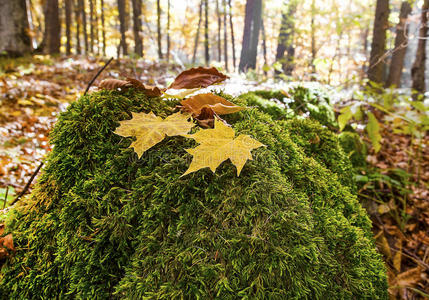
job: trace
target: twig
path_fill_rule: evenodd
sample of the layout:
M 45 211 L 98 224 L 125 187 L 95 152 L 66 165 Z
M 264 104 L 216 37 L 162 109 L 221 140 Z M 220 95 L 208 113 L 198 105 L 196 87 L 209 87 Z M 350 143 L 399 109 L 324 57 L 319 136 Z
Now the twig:
M 84 93 L 84 95 L 86 95 L 92 85 L 97 78 L 101 73 L 110 63 L 114 58 L 112 56 L 106 63 L 96 74 L 88 84 L 86 89 Z
M 9 186 L 7 186 L 6 189 L 4 202 L 3 209 L 5 209 L 7 201 L 8 194 Z
M 37 175 L 44 163 L 43 160 L 34 172 L 27 183 L 24 188 L 19 195 L 15 198 L 11 204 L 12 205 L 14 205 L 28 190 L 30 186 L 36 175 Z

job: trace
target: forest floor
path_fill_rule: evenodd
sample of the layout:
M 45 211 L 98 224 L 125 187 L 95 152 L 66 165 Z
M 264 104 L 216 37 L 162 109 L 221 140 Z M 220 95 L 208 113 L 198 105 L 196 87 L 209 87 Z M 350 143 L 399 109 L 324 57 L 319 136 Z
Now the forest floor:
M 383 180 L 363 186 L 359 193 L 367 208 L 373 221 L 374 233 L 380 252 L 383 253 L 388 271 L 391 297 L 401 299 L 417 299 L 429 296 L 429 277 L 429 192 L 427 186 L 429 179 L 429 135 L 423 139 L 423 145 L 417 145 L 409 136 L 396 134 L 388 127 L 384 127 L 382 148 L 379 153 L 370 152 L 366 160 L 371 167 Z M 48 135 L 60 112 L 65 110 L 69 104 L 83 94 L 88 84 L 105 62 L 96 58 L 68 57 L 52 58 L 44 56 L 35 56 L 26 58 L 10 60 L 0 60 L 0 211 L 3 207 L 3 199 L 10 203 L 25 187 L 32 175 L 51 149 Z M 113 61 L 100 76 L 89 91 L 95 90 L 98 82 L 104 78 L 115 78 L 134 77 L 153 85 L 164 86 L 181 71 L 180 67 L 159 63 L 123 59 Z M 236 94 L 259 88 L 277 88 L 278 84 L 248 82 L 239 77 L 228 81 L 224 88 L 227 93 Z M 391 170 L 404 170 L 407 178 L 406 183 L 390 184 L 386 177 L 390 178 Z M 417 159 L 413 153 L 418 153 Z

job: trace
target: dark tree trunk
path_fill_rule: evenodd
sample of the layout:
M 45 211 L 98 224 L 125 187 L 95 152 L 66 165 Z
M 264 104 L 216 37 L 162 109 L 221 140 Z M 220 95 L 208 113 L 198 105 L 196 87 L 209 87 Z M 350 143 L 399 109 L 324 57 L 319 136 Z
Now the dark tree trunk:
M 394 86 L 399 88 L 404 62 L 404 58 L 406 53 L 408 41 L 408 28 L 406 22 L 408 17 L 411 12 L 411 6 L 408 1 L 403 1 L 401 5 L 399 20 L 396 28 L 395 47 L 391 60 L 389 74 L 388 79 L 386 85 L 387 87 Z
M 101 10 L 101 20 L 102 38 L 102 46 L 103 52 L 102 50 L 103 56 L 106 56 L 106 36 L 105 25 L 104 4 L 104 0 L 101 0 L 100 6 Z
M 90 12 L 90 49 L 91 53 L 94 53 L 94 40 L 95 42 L 94 35 L 94 0 L 89 0 Z
M 71 54 L 71 28 L 72 8 L 72 0 L 64 0 L 65 21 L 66 37 L 66 54 L 69 55 Z
M 245 22 L 244 26 L 242 48 L 241 52 L 239 68 L 240 72 L 244 72 L 250 69 L 256 69 L 256 62 L 257 50 L 259 35 L 261 24 L 262 0 L 247 0 L 246 4 L 245 17 Z
M 227 23 L 227 11 L 226 0 L 223 0 L 223 20 L 224 46 L 224 56 L 225 68 L 227 72 L 228 70 L 228 42 Z
M 378 83 L 383 83 L 385 64 L 383 58 L 385 54 L 386 42 L 386 31 L 388 27 L 389 7 L 389 0 L 377 0 L 374 23 L 373 36 L 369 65 L 367 74 L 369 80 Z
M 425 76 L 426 54 L 426 42 L 428 30 L 428 20 L 429 0 L 425 0 L 422 7 L 421 21 L 419 33 L 419 38 L 417 50 L 416 57 L 411 70 L 412 76 L 412 88 L 418 93 L 413 97 L 416 101 L 418 98 L 418 94 L 424 94 L 426 90 L 425 87 Z
M 44 36 L 43 49 L 44 53 L 51 54 L 56 54 L 60 52 L 60 28 L 59 9 L 59 5 L 58 0 L 47 0 L 45 3 L 44 13 L 45 15 L 45 29 Z
M 221 20 L 221 16 L 220 12 L 219 3 L 220 0 L 216 0 L 216 10 L 218 27 L 217 28 L 217 42 L 218 60 L 220 63 L 221 59 L 221 48 L 222 50 L 221 41 Z
M 295 28 L 295 16 L 297 5 L 297 1 L 293 0 L 295 1 L 290 1 L 288 7 L 283 10 L 280 30 L 278 40 L 276 55 L 276 60 L 282 64 L 282 69 L 285 75 L 291 76 L 294 68 L 294 59 L 295 49 L 293 44 Z M 276 75 L 281 72 L 276 71 Z M 285 57 L 285 53 L 288 55 Z
M 162 46 L 161 40 L 162 42 L 161 27 L 161 9 L 160 0 L 157 0 L 157 35 L 158 49 L 158 53 L 159 59 L 163 59 Z
M 263 19 L 262 18 L 261 25 L 262 43 L 263 53 L 264 61 L 264 65 L 268 66 L 267 54 L 266 37 L 265 28 Z M 267 75 L 267 73 L 268 72 L 264 71 L 264 74 Z
M 84 43 L 85 53 L 88 53 L 88 42 L 87 27 L 87 23 L 85 9 L 85 1 L 83 0 L 79 0 L 79 8 L 82 20 L 82 28 L 84 40 Z
M 135 44 L 135 52 L 138 56 L 142 57 L 143 55 L 143 42 L 141 34 L 142 30 L 141 12 L 142 4 L 141 0 L 132 0 L 133 14 L 133 28 Z
M 99 19 L 98 10 L 97 8 L 98 4 L 97 0 L 94 0 L 94 8 L 95 14 L 94 18 L 95 26 L 95 42 L 94 42 L 96 46 L 97 50 L 97 52 L 96 50 L 98 57 L 100 54 L 100 46 L 99 29 Z
M 80 1 L 78 0 L 77 1 L 75 4 L 75 13 L 76 31 L 76 54 L 81 54 L 82 50 L 81 48 L 80 33 L 81 14 L 80 5 Z
M 170 54 L 170 0 L 168 0 L 167 7 L 167 52 L 166 54 L 167 62 L 169 62 Z
M 229 13 L 229 17 L 231 36 L 232 53 L 233 61 L 233 66 L 235 72 L 236 66 L 236 57 L 235 44 L 235 40 L 233 27 L 232 14 L 232 7 L 231 0 L 228 0 Z
M 208 23 L 209 25 L 208 18 L 208 0 L 205 0 L 204 6 L 205 12 L 205 17 L 204 36 L 205 55 L 205 65 L 208 66 L 210 61 L 209 46 L 209 30 Z
M 0 52 L 5 52 L 9 55 L 14 56 L 19 56 L 28 53 L 32 50 L 30 37 L 28 33 L 28 29 L 29 25 L 27 15 L 26 0 L 0 0 L 0 5 L 1 9 L 0 14 Z
M 198 47 L 199 41 L 199 36 L 201 27 L 202 17 L 202 13 L 203 1 L 205 0 L 201 0 L 200 2 L 199 13 L 199 18 L 196 35 L 195 38 L 194 50 L 193 52 L 192 63 L 195 64 L 196 60 L 196 55 Z
M 124 56 L 128 55 L 128 50 L 126 40 L 126 17 L 125 4 L 125 0 L 118 0 L 118 5 L 120 28 L 121 39 L 120 42 L 120 48 L 122 48 L 122 53 Z

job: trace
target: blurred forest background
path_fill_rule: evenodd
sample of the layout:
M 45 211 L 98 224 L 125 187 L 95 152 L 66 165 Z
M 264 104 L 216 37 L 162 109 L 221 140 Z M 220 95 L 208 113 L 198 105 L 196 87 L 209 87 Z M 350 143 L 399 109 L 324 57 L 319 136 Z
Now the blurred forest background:
M 305 116 L 315 114 L 322 100 L 330 104 L 334 116 L 326 125 L 339 135 L 342 145 L 354 164 L 358 195 L 373 221 L 376 243 L 386 262 L 392 299 L 429 299 L 429 93 L 428 26 L 429 0 L 181 0 L 0 0 L 0 208 L 6 209 L 31 190 L 30 186 L 51 147 L 48 136 L 58 114 L 83 93 L 99 70 L 109 64 L 89 90 L 93 91 L 103 78 L 135 78 L 152 85 L 167 86 L 181 70 L 196 66 L 214 66 L 231 77 L 219 88 L 234 95 L 257 89 L 279 91 L 273 99 L 264 99 L 291 108 Z

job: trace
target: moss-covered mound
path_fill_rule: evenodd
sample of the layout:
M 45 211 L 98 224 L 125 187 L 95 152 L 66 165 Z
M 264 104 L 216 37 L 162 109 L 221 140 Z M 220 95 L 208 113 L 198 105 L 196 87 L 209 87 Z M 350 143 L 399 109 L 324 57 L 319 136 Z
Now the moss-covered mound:
M 164 117 L 172 113 L 177 101 L 164 101 L 131 91 L 124 93 L 102 91 L 82 98 L 61 115 L 52 135 L 53 150 L 32 197 L 20 209 L 12 210 L 6 228 L 13 233 L 17 253 L 1 268 L 0 295 L 7 299 L 53 298 L 203 299 L 387 299 L 387 287 L 384 267 L 372 240 L 369 219 L 343 178 L 342 169 L 332 158 L 313 154 L 331 144 L 335 147 L 339 142 L 309 121 L 274 122 L 270 116 L 255 109 L 249 109 L 228 116 L 227 120 L 237 132 L 250 135 L 267 146 L 253 151 L 254 160 L 248 161 L 237 178 L 235 167 L 228 161 L 221 164 L 214 175 L 208 168 L 180 177 L 189 165 L 191 157 L 184 149 L 196 145 L 192 140 L 181 137 L 170 137 L 149 150 L 139 159 L 129 146 L 132 140 L 113 134 L 119 120 L 128 119 L 131 112 L 150 111 Z M 306 141 L 314 129 L 318 142 Z M 247 105 L 246 99 L 236 99 L 238 105 Z

